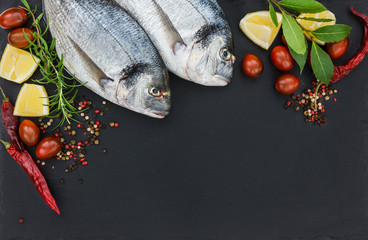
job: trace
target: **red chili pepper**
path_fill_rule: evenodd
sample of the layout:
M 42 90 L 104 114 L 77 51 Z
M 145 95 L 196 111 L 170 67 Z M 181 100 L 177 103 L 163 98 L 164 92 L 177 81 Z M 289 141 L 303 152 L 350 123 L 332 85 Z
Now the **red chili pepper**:
M 4 97 L 3 101 L 2 110 L 3 123 L 6 130 L 8 134 L 10 139 L 10 143 L 5 142 L 0 139 L 0 140 L 5 146 L 8 152 L 13 158 L 23 169 L 27 174 L 33 183 L 39 193 L 47 204 L 55 211 L 60 215 L 60 212 L 53 197 L 50 192 L 45 179 L 38 167 L 30 155 L 25 149 L 19 135 L 19 117 L 13 115 L 14 110 L 13 106 L 5 95 L 3 91 L 0 86 L 0 90 Z
M 5 95 L 1 87 L 0 86 L 0 91 L 2 92 L 4 99 L 3 98 L 2 111 L 3 123 L 9 137 L 11 143 L 17 150 L 21 150 L 25 148 L 24 147 L 22 142 L 19 136 L 19 127 L 20 123 L 19 121 L 19 117 L 13 115 L 14 110 L 13 106 L 9 100 Z
M 23 169 L 31 180 L 39 193 L 47 204 L 56 212 L 60 215 L 60 212 L 54 199 L 48 187 L 45 179 L 38 167 L 30 155 L 26 150 L 19 150 L 9 143 L 4 141 L 0 139 L 0 142 L 2 142 L 10 155 Z
M 347 76 L 351 71 L 361 63 L 365 56 L 368 52 L 368 17 L 363 14 L 358 12 L 351 6 L 351 10 L 353 14 L 359 17 L 362 21 L 364 28 L 364 35 L 362 40 L 362 44 L 360 49 L 354 57 L 350 59 L 347 63 L 341 66 L 335 66 L 334 73 L 334 74 L 331 80 L 332 83 L 335 83 Z

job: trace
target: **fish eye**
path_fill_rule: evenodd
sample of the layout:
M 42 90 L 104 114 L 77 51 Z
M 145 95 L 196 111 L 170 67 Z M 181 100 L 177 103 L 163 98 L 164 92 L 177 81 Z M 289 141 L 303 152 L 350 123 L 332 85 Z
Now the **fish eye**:
M 231 55 L 230 51 L 226 48 L 222 48 L 220 51 L 220 56 L 223 60 L 227 61 L 231 60 Z
M 151 87 L 149 91 L 149 95 L 150 94 L 155 97 L 158 97 L 162 95 L 162 92 L 160 88 L 155 87 Z

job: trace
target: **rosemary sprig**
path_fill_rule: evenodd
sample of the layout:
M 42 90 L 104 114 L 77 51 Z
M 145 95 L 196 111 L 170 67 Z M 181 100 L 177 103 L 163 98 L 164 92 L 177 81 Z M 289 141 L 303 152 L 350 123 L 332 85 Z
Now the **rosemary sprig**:
M 21 0 L 24 6 L 18 6 L 25 10 L 32 19 L 32 27 L 35 31 L 32 34 L 35 39 L 34 41 L 30 41 L 23 31 L 24 36 L 30 44 L 28 48 L 31 54 L 40 58 L 41 60 L 38 65 L 43 78 L 32 81 L 40 84 L 47 85 L 51 84 L 56 87 L 55 94 L 49 96 L 49 102 L 50 114 L 46 117 L 51 118 L 60 118 L 58 125 L 53 129 L 55 129 L 61 126 L 66 122 L 70 125 L 72 121 L 81 123 L 72 116 L 78 114 L 86 110 L 78 111 L 78 109 L 72 104 L 77 95 L 78 91 L 77 87 L 83 86 L 85 84 L 78 84 L 75 77 L 69 77 L 64 74 L 63 56 L 59 59 L 55 49 L 56 40 L 54 37 L 49 43 L 48 38 L 48 34 L 49 22 L 46 18 L 43 28 L 39 25 L 45 14 L 42 13 L 36 17 L 34 8 L 33 11 L 26 0 Z

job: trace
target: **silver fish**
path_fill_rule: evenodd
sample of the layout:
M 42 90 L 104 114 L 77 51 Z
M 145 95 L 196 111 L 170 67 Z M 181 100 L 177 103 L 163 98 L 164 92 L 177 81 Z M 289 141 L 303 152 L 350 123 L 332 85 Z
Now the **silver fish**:
M 44 0 L 44 9 L 49 20 L 50 32 L 56 40 L 56 48 L 59 58 L 63 57 L 65 65 L 68 71 L 87 87 L 96 93 L 114 103 L 140 113 L 157 118 L 163 118 L 168 114 L 170 106 L 170 94 L 167 69 L 153 44 L 145 32 L 133 18 L 122 8 L 113 1 L 109 0 Z
M 182 78 L 207 86 L 224 86 L 228 84 L 232 77 L 235 58 L 233 48 L 233 44 L 232 33 L 223 11 L 216 0 L 116 0 L 116 2 L 129 12 L 139 23 L 145 30 L 157 48 L 169 70 Z

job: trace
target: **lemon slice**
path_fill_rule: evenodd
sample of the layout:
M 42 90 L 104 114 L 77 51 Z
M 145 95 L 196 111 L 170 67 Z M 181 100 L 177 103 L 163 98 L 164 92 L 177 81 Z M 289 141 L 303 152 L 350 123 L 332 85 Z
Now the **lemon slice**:
M 276 37 L 280 29 L 282 21 L 282 14 L 277 12 L 278 26 L 277 28 L 272 21 L 269 11 L 257 11 L 259 12 L 248 13 L 240 22 L 239 27 L 248 38 L 256 44 L 265 49 L 268 50 L 272 44 Z
M 40 117 L 49 115 L 48 96 L 46 91 L 44 87 L 39 85 L 31 84 L 24 84 L 21 89 L 18 95 L 15 105 L 14 111 L 14 115 L 18 116 L 27 117 Z
M 29 79 L 33 74 L 37 68 L 40 61 L 40 59 L 35 56 L 33 56 L 28 52 L 24 50 L 16 48 L 8 44 L 5 49 L 0 63 L 0 77 L 20 84 Z
M 332 12 L 328 11 L 323 11 L 325 12 L 317 13 L 306 13 L 300 14 L 297 19 L 297 20 L 303 27 L 309 31 L 313 31 L 317 29 L 325 26 L 332 25 L 336 24 L 336 20 L 335 16 Z M 301 18 L 308 18 L 327 19 L 333 19 L 333 21 L 327 22 L 319 22 L 311 21 L 300 19 Z M 314 40 L 317 44 L 324 45 L 326 43 L 317 39 L 312 35 L 313 37 L 313 42 Z M 309 35 L 305 33 L 306 37 L 310 40 L 312 40 L 309 36 Z

